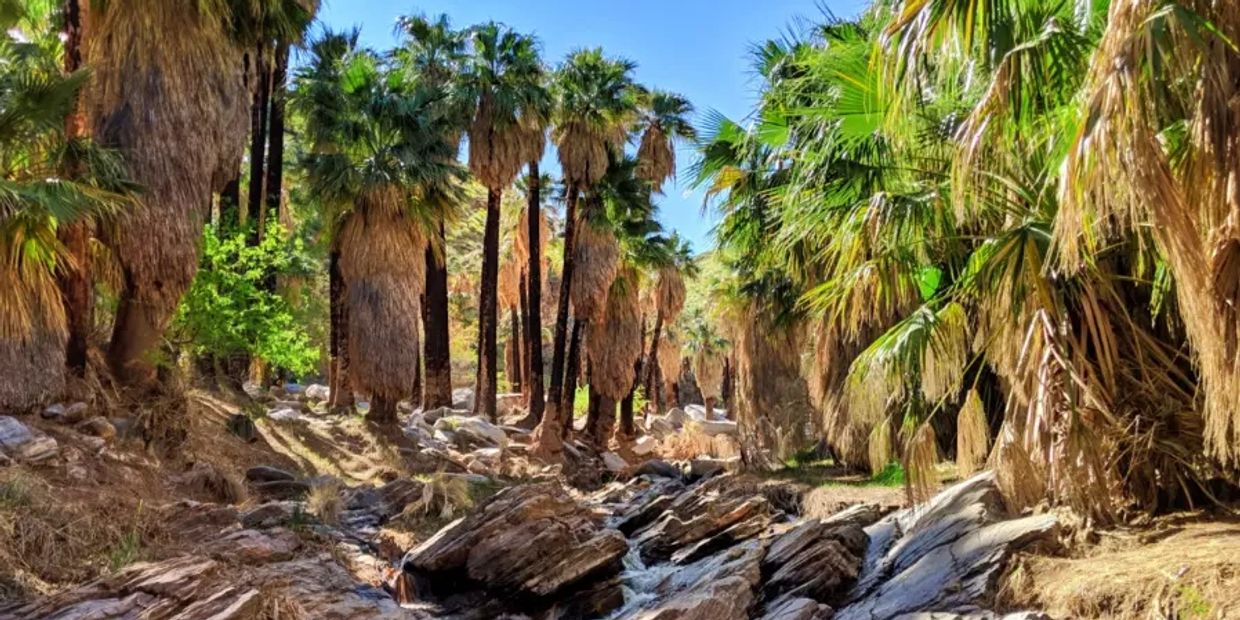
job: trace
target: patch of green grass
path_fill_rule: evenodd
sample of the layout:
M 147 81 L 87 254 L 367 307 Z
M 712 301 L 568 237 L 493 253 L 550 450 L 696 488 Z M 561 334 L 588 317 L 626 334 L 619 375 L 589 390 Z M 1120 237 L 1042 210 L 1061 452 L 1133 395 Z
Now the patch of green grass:
M 573 410 L 574 414 L 574 419 L 584 418 L 587 414 L 588 410 L 589 396 L 589 389 L 585 386 L 578 386 L 574 394 Z
M 1194 586 L 1187 584 L 1181 584 L 1178 589 L 1179 601 L 1181 608 L 1176 616 L 1177 620 L 1205 619 L 1211 617 L 1212 611 L 1212 606 L 1202 593 Z
M 902 487 L 906 484 L 906 473 L 903 467 L 897 462 L 891 462 L 881 471 L 871 477 L 865 484 L 865 486 Z
M 15 477 L 0 482 L 0 509 L 12 510 L 30 505 L 31 501 L 30 489 L 27 483 L 20 477 Z
M 124 535 L 107 551 L 107 562 L 111 572 L 116 572 L 140 559 L 142 552 L 142 542 L 140 532 L 135 528 Z

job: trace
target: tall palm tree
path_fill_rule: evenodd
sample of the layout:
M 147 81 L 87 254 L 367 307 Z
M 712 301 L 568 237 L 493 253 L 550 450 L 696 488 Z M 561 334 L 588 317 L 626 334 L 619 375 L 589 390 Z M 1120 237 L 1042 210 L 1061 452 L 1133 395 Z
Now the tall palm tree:
M 94 290 L 89 267 L 90 241 L 93 236 L 93 223 L 87 220 L 64 225 L 58 233 L 76 268 L 62 270 L 58 277 L 65 308 L 69 337 L 66 352 L 66 362 L 70 371 L 77 376 L 84 376 L 87 368 L 89 342 L 94 326 Z M 63 66 L 65 73 L 71 74 L 83 68 L 83 37 L 84 13 L 89 7 L 80 0 L 64 0 L 61 6 L 61 18 L 63 22 Z M 72 140 L 85 136 L 86 120 L 82 113 L 82 107 L 78 103 L 69 113 L 66 119 L 66 139 Z M 67 174 L 73 177 L 75 162 L 69 160 Z
M 326 33 L 312 44 L 312 60 L 299 73 L 294 102 L 306 117 L 306 136 L 312 146 L 303 163 L 309 187 L 326 208 L 325 220 L 332 223 L 333 248 L 339 255 L 339 269 L 347 295 L 348 373 L 352 387 L 372 397 L 368 420 L 383 424 L 395 423 L 397 401 L 410 395 L 419 364 L 418 309 L 424 278 L 426 241 L 445 208 L 462 200 L 459 184 L 463 173 L 445 136 L 451 129 L 453 117 L 445 90 L 407 80 L 402 72 L 388 70 L 373 53 L 358 47 L 356 32 L 350 34 Z
M 695 278 L 698 272 L 697 263 L 693 256 L 691 247 L 687 241 L 674 234 L 670 239 L 671 261 L 658 267 L 654 291 L 655 319 L 649 351 L 646 357 L 647 363 L 645 383 L 649 401 L 657 411 L 663 411 L 662 392 L 659 388 L 663 383 L 661 372 L 675 372 L 679 369 L 661 368 L 659 363 L 660 357 L 659 353 L 665 324 L 674 324 L 684 307 L 686 293 L 685 280 Z
M 0 304 L 0 412 L 26 412 L 60 396 L 64 386 L 68 332 L 65 307 L 55 278 L 78 269 L 75 249 L 60 242 L 57 230 L 89 217 L 107 216 L 134 206 L 118 154 L 94 146 L 80 136 L 66 119 L 75 114 L 78 98 L 89 76 L 83 69 L 64 74 L 57 57 L 57 35 L 36 16 L 17 12 L 0 16 L 0 66 L 0 109 L 5 110 L 0 125 L 0 286 L 4 291 Z
M 440 221 L 432 232 L 426 255 L 426 281 L 423 299 L 423 319 L 425 376 L 423 384 L 422 407 L 428 410 L 452 405 L 451 347 L 450 343 L 448 270 L 446 256 L 446 222 Z M 414 77 L 436 87 L 451 88 L 460 77 L 466 52 L 466 37 L 464 32 L 453 29 L 446 15 L 442 15 L 433 21 L 422 16 L 403 17 L 398 23 L 398 29 L 404 36 L 403 44 L 394 52 L 397 65 Z M 458 149 L 468 113 L 464 98 L 458 98 L 461 118 L 448 136 L 454 150 Z
M 469 130 L 469 168 L 487 191 L 487 210 L 479 300 L 478 370 L 475 393 L 475 413 L 493 418 L 496 414 L 497 355 L 499 240 L 502 195 L 526 163 L 539 157 L 545 147 L 545 129 L 551 101 L 545 86 L 545 78 L 536 40 L 493 22 L 472 28 L 470 35 L 470 48 L 463 80 L 476 106 Z
M 115 0 L 105 3 L 93 3 L 88 17 L 86 62 L 94 73 L 85 96 L 93 136 L 100 144 L 123 152 L 132 177 L 144 188 L 144 208 L 127 213 L 119 225 L 107 228 L 102 235 L 120 263 L 124 283 L 107 360 L 119 381 L 132 385 L 149 383 L 154 378 L 152 356 L 179 300 L 196 274 L 199 239 L 206 209 L 214 191 L 221 189 L 238 165 L 245 134 L 244 116 L 248 108 L 236 24 L 249 18 L 230 3 L 188 3 L 157 0 Z
M 553 136 L 557 147 L 566 189 L 566 210 L 563 264 L 553 344 L 551 374 L 547 408 L 540 423 L 535 450 L 553 454 L 560 451 L 560 435 L 572 420 L 560 403 L 565 395 L 566 365 L 570 352 L 567 347 L 571 294 L 573 287 L 579 223 L 578 202 L 606 173 L 612 154 L 622 149 L 627 137 L 626 130 L 636 109 L 636 91 L 632 74 L 637 66 L 630 61 L 605 57 L 601 49 L 573 51 L 553 76 L 553 92 L 556 97 Z
M 641 135 L 637 154 L 640 163 L 638 170 L 639 176 L 651 184 L 653 191 L 661 193 L 664 183 L 676 175 L 676 162 L 675 145 L 677 141 L 696 142 L 697 133 L 690 118 L 694 110 L 693 105 L 683 96 L 665 91 L 655 90 L 642 94 L 638 124 L 635 131 Z

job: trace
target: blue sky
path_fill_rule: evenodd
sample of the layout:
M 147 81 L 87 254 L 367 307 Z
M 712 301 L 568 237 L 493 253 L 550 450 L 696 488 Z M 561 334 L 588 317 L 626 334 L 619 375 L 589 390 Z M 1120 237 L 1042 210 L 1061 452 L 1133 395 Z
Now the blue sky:
M 843 17 L 855 15 L 864 4 L 856 0 L 621 0 L 325 0 L 320 19 L 334 29 L 360 26 L 364 43 L 379 50 L 394 46 L 393 26 L 398 15 L 447 13 L 458 28 L 490 20 L 500 21 L 520 31 L 535 34 L 542 41 L 544 58 L 555 64 L 576 48 L 601 46 L 608 53 L 638 62 L 637 77 L 642 84 L 685 94 L 701 112 L 713 108 L 733 118 L 743 117 L 750 109 L 756 86 L 749 68 L 747 54 L 750 44 L 780 35 L 794 18 L 821 16 L 820 5 Z M 681 185 L 668 185 L 659 200 L 661 222 L 690 239 L 698 252 L 708 249 L 713 216 L 701 214 L 702 197 Z M 692 155 L 682 148 L 677 161 L 681 170 L 687 169 Z

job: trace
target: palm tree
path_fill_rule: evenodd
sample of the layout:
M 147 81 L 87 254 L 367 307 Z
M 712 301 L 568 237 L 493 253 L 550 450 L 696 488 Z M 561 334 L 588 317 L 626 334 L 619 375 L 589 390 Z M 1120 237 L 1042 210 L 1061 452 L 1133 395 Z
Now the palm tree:
M 441 220 L 433 231 L 426 255 L 426 280 L 423 304 L 423 318 L 425 378 L 423 384 L 422 405 L 425 410 L 452 406 L 452 391 L 448 272 L 446 256 L 446 224 Z M 445 14 L 433 21 L 421 16 L 403 17 L 398 24 L 398 29 L 405 37 L 403 44 L 394 53 L 397 65 L 413 76 L 437 87 L 451 89 L 463 69 L 467 39 L 463 32 L 453 29 Z M 462 98 L 459 128 L 455 126 L 448 137 L 456 150 L 466 122 L 467 111 Z
M 553 138 L 556 143 L 566 188 L 566 210 L 563 265 L 554 336 L 548 407 L 542 418 L 536 440 L 535 451 L 554 454 L 559 452 L 561 434 L 571 421 L 571 413 L 560 403 L 566 394 L 572 394 L 572 390 L 565 391 L 566 363 L 571 354 L 567 347 L 570 306 L 574 284 L 579 222 L 578 205 L 579 198 L 606 174 L 612 153 L 620 151 L 626 139 L 626 129 L 636 108 L 636 95 L 632 74 L 636 65 L 630 61 L 607 58 L 600 49 L 572 52 L 553 77 L 553 91 L 556 98 Z M 574 324 L 587 318 L 579 315 Z M 575 335 L 580 331 L 574 326 Z
M 550 98 L 544 86 L 545 78 L 536 40 L 495 23 L 488 23 L 471 29 L 470 48 L 463 80 L 476 106 L 469 130 L 469 168 L 487 191 L 487 216 L 479 299 L 480 317 L 478 352 L 478 370 L 475 393 L 475 413 L 493 418 L 496 414 L 497 344 L 498 309 L 497 304 L 501 203 L 503 193 L 527 162 L 540 157 L 545 145 L 545 128 L 550 108 Z
M 84 377 L 87 367 L 89 342 L 94 326 L 94 290 L 89 267 L 90 241 L 93 236 L 93 225 L 88 219 L 64 225 L 59 232 L 59 236 L 77 268 L 61 270 L 58 279 L 65 308 L 69 336 L 66 352 L 66 362 L 70 371 L 76 376 Z M 80 0 L 64 0 L 61 9 L 63 24 L 63 67 L 65 73 L 72 74 L 83 67 L 83 35 L 84 13 L 87 8 Z M 73 140 L 84 136 L 86 122 L 79 103 L 66 117 L 66 139 Z M 68 161 L 68 176 L 74 176 L 74 162 Z
M 9 33 L 0 38 L 0 107 L 4 112 L 0 128 L 0 287 L 5 291 L 0 306 L 0 412 L 26 412 L 60 396 L 64 386 L 68 323 L 56 277 L 79 269 L 74 249 L 59 242 L 58 229 L 91 217 L 108 216 L 133 205 L 118 154 L 98 148 L 82 138 L 66 120 L 75 113 L 79 94 L 89 77 L 83 69 L 63 74 L 55 53 L 57 45 L 56 33 L 42 28 L 39 18 L 19 13 L 0 17 L 0 28 L 7 33 L 21 32 L 20 40 Z
M 196 273 L 198 247 L 206 206 L 238 165 L 245 132 L 246 93 L 242 79 L 242 59 L 235 25 L 249 17 L 227 3 L 186 3 L 157 0 L 117 0 L 93 5 L 88 17 L 86 62 L 94 73 L 85 96 L 92 134 L 100 144 L 123 152 L 132 177 L 144 188 L 144 208 L 130 212 L 116 225 L 104 230 L 102 236 L 119 261 L 124 280 L 108 360 L 114 375 L 126 385 L 149 383 L 154 377 L 151 357 L 181 297 Z
M 672 256 L 668 263 L 659 267 L 654 291 L 655 319 L 649 351 L 647 358 L 646 384 L 649 401 L 657 412 L 663 412 L 662 391 L 658 389 L 664 382 L 660 371 L 677 372 L 678 368 L 660 368 L 660 346 L 665 325 L 675 323 L 684 307 L 686 291 L 685 280 L 695 278 L 699 270 L 688 242 L 674 233 L 670 240 Z
M 638 151 L 639 166 L 638 175 L 651 184 L 653 191 L 661 193 L 663 185 L 668 179 L 676 177 L 675 143 L 679 140 L 693 142 L 697 141 L 697 133 L 688 117 L 693 114 L 694 108 L 686 98 L 678 94 L 656 90 L 642 95 L 639 121 L 636 129 L 641 135 Z
M 463 199 L 458 185 L 463 173 L 445 136 L 451 130 L 453 115 L 444 90 L 405 79 L 402 72 L 387 70 L 374 54 L 357 46 L 357 33 L 326 33 L 312 44 L 312 60 L 299 72 L 295 103 L 305 116 L 307 138 L 312 146 L 303 163 L 309 187 L 326 209 L 325 220 L 332 223 L 333 251 L 338 253 L 340 274 L 347 294 L 348 376 L 352 387 L 372 397 L 368 420 L 383 424 L 395 423 L 397 401 L 410 395 L 419 364 L 418 326 L 427 240 L 445 209 Z

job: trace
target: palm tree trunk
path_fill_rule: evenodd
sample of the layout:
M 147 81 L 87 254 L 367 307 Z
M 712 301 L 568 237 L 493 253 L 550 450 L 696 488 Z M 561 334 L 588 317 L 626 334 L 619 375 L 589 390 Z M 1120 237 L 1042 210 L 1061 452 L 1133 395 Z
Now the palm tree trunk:
M 636 390 L 642 381 L 643 374 L 643 360 L 640 356 L 634 364 L 633 380 L 630 389 L 620 403 L 620 438 L 623 443 L 627 443 L 635 437 L 634 411 L 634 402 Z M 645 347 L 645 316 L 643 312 L 641 334 L 643 351 Z M 657 323 L 661 320 L 661 313 L 658 313 Z
M 397 423 L 397 403 L 392 399 L 374 396 L 371 400 L 369 409 L 365 417 L 367 421 L 377 425 L 386 426 L 391 426 Z
M 276 49 L 273 67 L 269 97 L 268 150 L 266 166 L 266 207 L 268 213 L 279 213 L 282 201 L 284 162 L 285 114 L 287 95 L 287 74 L 289 55 L 289 44 L 281 42 Z
M 347 288 L 339 267 L 339 252 L 333 249 L 329 258 L 329 288 L 330 322 L 329 352 L 331 360 L 330 365 L 330 397 L 329 410 L 335 412 L 351 406 L 353 400 L 348 378 L 347 332 L 348 328 Z
M 248 214 L 255 222 L 255 228 L 250 234 L 251 245 L 256 245 L 261 241 L 266 223 L 266 216 L 264 206 L 264 179 L 265 148 L 267 141 L 270 77 L 262 44 L 256 47 L 255 62 L 256 89 L 251 111 L 250 169 L 248 198 Z
M 90 222 L 81 221 L 67 225 L 60 230 L 59 236 L 73 264 L 57 275 L 67 318 L 68 336 L 66 351 L 66 364 L 71 373 L 80 377 L 85 375 L 90 335 L 93 330 L 94 298 L 90 269 L 90 241 L 93 227 Z M 82 68 L 83 22 L 84 5 L 78 0 L 65 0 L 63 4 L 64 32 L 64 69 L 66 73 L 72 73 Z M 74 140 L 84 136 L 86 119 L 78 106 L 65 118 L 67 139 Z M 77 163 L 69 160 L 65 170 L 71 179 L 79 174 Z
M 511 308 L 510 313 L 510 344 L 512 360 L 512 371 L 509 377 L 510 388 L 512 392 L 520 392 L 524 391 L 523 371 L 523 362 L 524 356 L 522 352 L 521 323 L 517 308 Z
M 559 278 L 559 305 L 556 311 L 556 333 L 552 340 L 551 371 L 551 386 L 548 390 L 547 401 L 552 403 L 552 418 L 573 420 L 572 412 L 566 416 L 557 411 L 563 398 L 565 354 L 568 337 L 568 320 L 570 297 L 569 292 L 573 285 L 573 267 L 577 253 L 577 199 L 580 192 L 577 187 L 569 186 L 564 218 L 564 266 Z M 543 424 L 548 423 L 548 417 L 544 415 Z
M 579 318 L 574 318 L 573 323 L 572 335 L 569 345 L 564 378 L 563 382 L 564 390 L 560 401 L 561 413 L 560 420 L 563 425 L 561 433 L 566 436 L 571 429 L 575 415 L 574 404 L 581 368 L 581 341 L 587 321 Z
M 448 273 L 445 258 L 435 251 L 435 247 L 444 248 L 445 236 L 444 222 L 439 221 L 437 244 L 429 244 L 426 253 L 426 279 L 425 302 L 423 310 L 425 377 L 423 388 L 423 405 L 426 410 L 452 406 L 452 385 L 450 351 Z
M 528 402 L 530 386 L 529 379 L 531 374 L 529 348 L 530 348 L 531 332 L 528 316 L 529 315 L 526 271 L 522 270 L 520 277 L 518 287 L 520 314 L 520 321 L 519 328 L 521 332 L 520 368 L 522 376 L 521 389 L 523 400 Z
M 524 287 L 526 298 L 526 349 L 528 358 L 526 384 L 528 388 L 527 417 L 520 425 L 526 428 L 532 428 L 542 419 L 545 406 L 543 387 L 543 363 L 541 311 L 542 300 L 541 295 L 542 276 L 541 271 L 541 214 L 540 177 L 539 162 L 535 160 L 529 163 L 527 207 L 528 211 L 527 234 L 529 249 L 528 265 L 525 271 L 527 276 Z
M 477 377 L 476 381 L 474 413 L 494 420 L 496 416 L 497 373 L 497 331 L 498 313 L 497 302 L 499 231 L 502 190 L 488 189 L 487 213 L 484 237 L 484 250 L 479 300 L 479 336 Z
M 656 407 L 656 411 L 661 411 L 658 407 L 660 406 L 658 393 L 660 389 L 656 386 L 661 385 L 659 376 L 658 355 L 658 350 L 661 338 L 664 320 L 662 309 L 657 309 L 649 352 L 646 357 L 647 363 L 645 375 L 642 381 L 646 388 L 649 400 Z

